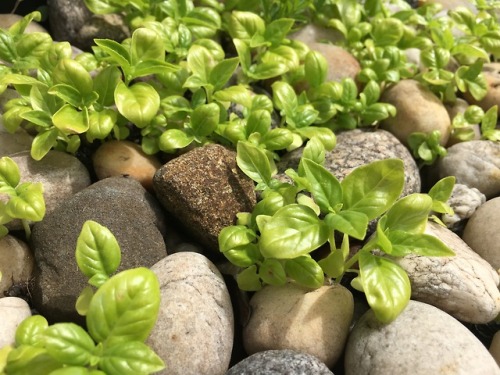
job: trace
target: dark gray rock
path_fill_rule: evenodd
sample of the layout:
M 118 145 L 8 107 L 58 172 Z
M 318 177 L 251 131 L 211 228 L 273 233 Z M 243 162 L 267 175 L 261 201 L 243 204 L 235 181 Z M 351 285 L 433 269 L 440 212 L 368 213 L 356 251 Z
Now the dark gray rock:
M 81 191 L 63 203 L 33 227 L 32 238 L 32 245 L 38 270 L 33 291 L 33 303 L 37 310 L 50 321 L 77 321 L 81 319 L 75 311 L 75 302 L 81 291 L 86 285 L 88 279 L 78 270 L 75 258 L 76 242 L 85 221 L 92 220 L 108 228 L 115 236 L 120 246 L 122 254 L 120 270 L 143 266 L 148 268 L 167 255 L 166 249 L 162 234 L 164 230 L 164 220 L 158 208 L 159 204 L 136 180 L 120 177 L 115 177 L 102 180 Z
M 320 361 L 315 357 L 311 355 L 291 350 L 270 350 L 259 352 L 252 355 L 243 360 L 229 369 L 226 375 L 253 375 L 257 374 L 274 375 L 329 375 L 333 374 L 324 363 Z
M 213 144 L 194 149 L 168 162 L 157 171 L 153 179 L 153 186 L 157 196 L 162 204 L 196 240 L 208 249 L 218 251 L 217 235 L 225 226 L 234 225 L 237 212 L 250 212 L 255 204 L 256 200 L 253 181 L 241 172 L 236 164 L 236 153 L 220 145 Z
M 47 0 L 49 13 L 48 18 L 50 23 L 51 35 L 55 41 L 67 41 L 71 44 L 85 51 L 89 51 L 91 46 L 95 45 L 94 38 L 105 38 L 114 40 L 119 42 L 131 35 L 121 16 L 115 14 L 105 15 L 94 15 L 86 6 L 83 0 Z

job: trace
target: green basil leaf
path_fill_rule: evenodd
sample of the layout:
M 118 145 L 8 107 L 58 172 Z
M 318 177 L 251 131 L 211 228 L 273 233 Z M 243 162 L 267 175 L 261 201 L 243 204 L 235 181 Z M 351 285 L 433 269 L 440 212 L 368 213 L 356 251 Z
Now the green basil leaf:
M 88 309 L 91 301 L 94 295 L 94 289 L 90 286 L 86 286 L 79 295 L 75 304 L 75 308 L 79 315 L 83 316 L 87 315 Z
M 191 120 L 190 125 L 194 136 L 199 138 L 200 140 L 204 137 L 211 135 L 215 130 L 219 122 L 220 112 L 219 106 L 215 103 L 208 104 L 204 104 L 194 109 L 191 115 Z
M 230 35 L 233 39 L 250 39 L 256 34 L 264 34 L 266 26 L 265 25 L 264 20 L 255 13 L 251 12 L 233 11 L 230 16 L 228 20 L 228 31 Z
M 6 213 L 13 218 L 16 218 L 34 221 L 40 221 L 43 219 L 46 210 L 43 195 L 43 187 L 41 183 L 25 183 L 19 185 L 16 189 L 17 196 L 11 197 L 6 207 Z
M 7 30 L 3 29 L 0 29 L 0 59 L 1 59 L 7 62 L 14 62 L 17 56 L 17 53 L 14 40 Z
M 377 46 L 385 46 L 396 45 L 403 36 L 404 30 L 403 23 L 399 20 L 395 18 L 384 18 L 376 20 L 373 24 L 372 35 L 374 41 Z
M 280 45 L 269 49 L 260 56 L 261 65 L 268 64 L 270 67 L 273 64 L 282 64 L 286 66 L 287 70 L 294 70 L 299 67 L 300 61 L 298 54 L 294 49 L 288 46 Z
M 325 217 L 325 221 L 331 230 L 336 230 L 346 234 L 357 239 L 361 240 L 365 238 L 369 221 L 367 216 L 365 214 L 355 211 L 344 210 L 346 211 L 341 211 L 335 214 L 329 214 Z
M 220 102 L 232 102 L 240 104 L 246 108 L 250 108 L 252 103 L 252 97 L 250 91 L 242 85 L 237 85 L 235 86 L 230 86 L 214 93 L 213 98 Z
M 245 74 L 248 74 L 250 70 L 251 66 L 251 52 L 249 47 L 243 40 L 237 39 L 236 38 L 232 40 L 239 58 L 242 69 Z
M 256 233 L 245 226 L 241 225 L 237 225 L 235 226 L 229 226 L 225 227 L 219 232 L 218 239 L 219 249 L 222 253 L 238 247 L 252 243 L 256 237 Z
M 370 125 L 382 120 L 386 119 L 390 116 L 396 116 L 396 109 L 393 105 L 386 103 L 375 103 L 368 106 L 361 114 L 362 118 L 362 123 L 365 125 Z
M 288 72 L 289 68 L 287 65 L 280 62 L 274 61 L 276 62 L 270 62 L 257 64 L 251 66 L 248 72 L 246 72 L 249 77 L 256 80 L 265 80 L 277 77 Z
M 322 245 L 328 240 L 329 232 L 327 225 L 322 222 L 311 208 L 306 206 L 295 204 L 290 204 L 278 210 L 265 224 L 261 230 L 261 235 L 259 243 L 260 250 L 263 256 L 267 258 L 286 259 L 292 259 L 309 253 Z
M 277 286 L 285 284 L 287 279 L 284 267 L 280 261 L 276 259 L 268 258 L 263 261 L 259 268 L 258 274 L 261 280 L 263 280 L 266 284 L 273 285 Z
M 93 89 L 99 95 L 98 102 L 100 104 L 103 106 L 109 106 L 114 104 L 114 90 L 121 80 L 121 73 L 119 69 L 115 66 L 108 66 L 102 70 L 95 76 L 93 84 Z
M 300 128 L 294 130 L 294 132 L 305 138 L 310 139 L 314 137 L 320 140 L 324 147 L 327 152 L 333 150 L 336 144 L 336 137 L 334 133 L 331 129 L 325 127 L 309 126 L 308 127 Z
M 239 58 L 235 57 L 235 58 L 228 59 L 221 61 L 215 65 L 209 74 L 208 82 L 214 86 L 214 90 L 219 90 L 223 88 L 227 83 L 235 71 L 239 63 Z
M 301 158 L 304 159 L 308 159 L 320 165 L 323 165 L 325 160 L 325 148 L 323 144 L 317 136 L 313 136 L 307 143 L 303 150 Z M 299 169 L 300 171 L 300 166 Z
M 356 211 L 366 214 L 369 220 L 375 219 L 389 208 L 401 194 L 404 184 L 404 165 L 402 161 L 398 159 L 384 159 L 386 160 L 376 161 L 371 163 L 357 168 L 344 178 L 341 183 L 343 193 L 343 209 Z
M 141 61 L 132 67 L 130 74 L 130 79 L 152 75 L 163 74 L 171 72 L 174 72 L 180 68 L 173 64 L 161 61 L 155 60 L 144 60 L 146 61 Z
M 67 367 L 57 369 L 54 371 L 50 372 L 50 375 L 105 375 L 107 374 L 99 370 L 93 370 L 86 367 L 78 366 L 69 366 Z
M 285 268 L 286 274 L 294 280 L 299 284 L 306 287 L 311 288 L 318 288 L 324 285 L 324 274 L 323 270 L 318 263 L 309 256 L 301 256 L 296 258 L 286 260 L 285 264 Z
M 52 371 L 61 367 L 61 363 L 52 358 L 44 348 L 24 345 L 13 349 L 9 352 L 7 364 L 4 369 L 4 374 L 32 374 L 35 368 L 37 374 L 46 375 L 52 374 Z
M 488 110 L 483 117 L 483 118 L 481 122 L 481 131 L 484 132 L 488 130 L 493 130 L 495 129 L 497 124 L 498 110 L 498 106 L 495 105 Z
M 59 134 L 59 130 L 57 128 L 53 128 L 41 132 L 37 134 L 33 140 L 31 150 L 31 157 L 35 160 L 39 161 L 49 152 L 51 148 L 55 146 L 57 142 L 57 138 Z
M 324 273 L 328 275 L 328 277 L 334 278 L 338 278 L 345 272 L 344 265 L 344 256 L 342 250 L 338 249 L 334 249 L 327 257 L 320 260 L 318 262 Z
M 403 231 L 410 233 L 423 233 L 426 227 L 429 214 L 432 208 L 432 198 L 425 194 L 420 194 L 414 193 L 400 199 L 392 206 L 386 214 L 386 218 L 383 229 L 388 229 L 392 231 L 396 230 Z
M 315 88 L 321 85 L 326 79 L 328 71 L 328 64 L 325 57 L 321 53 L 317 51 L 311 50 L 306 56 L 304 64 L 304 68 L 305 78 L 312 88 Z
M 116 239 L 110 230 L 96 222 L 89 220 L 84 223 L 77 240 L 75 256 L 78 266 L 84 275 L 97 281 L 90 284 L 98 288 L 108 279 L 108 277 L 116 271 L 121 261 L 121 254 L 120 247 Z M 100 276 L 98 280 L 94 278 L 96 275 Z
M 131 58 L 128 50 L 123 46 L 119 43 L 113 40 L 107 39 L 94 39 L 94 43 L 102 49 L 106 53 L 111 57 L 111 61 L 119 65 L 127 74 L 130 70 L 130 66 Z
M 19 347 L 24 346 L 43 346 L 43 334 L 48 327 L 48 322 L 43 316 L 39 315 L 33 315 L 23 320 L 16 329 L 15 338 L 16 345 Z
M 144 127 L 150 123 L 156 115 L 160 107 L 160 98 L 158 93 L 150 84 L 143 82 L 138 82 L 128 87 L 122 82 L 120 82 L 115 89 L 114 96 L 117 108 L 122 115 L 128 120 L 140 128 Z
M 57 84 L 48 89 L 48 94 L 55 95 L 69 104 L 74 107 L 79 107 L 83 102 L 83 98 L 81 94 L 78 89 L 77 89 L 72 86 L 65 84 Z
M 392 244 L 392 256 L 402 257 L 412 253 L 420 256 L 427 256 L 431 257 L 440 256 L 454 256 L 455 254 L 452 250 L 436 237 L 428 234 L 418 234 L 397 230 L 399 231 L 391 231 L 388 233 L 388 237 Z
M 456 45 L 451 49 L 451 53 L 452 55 L 456 55 L 461 54 L 468 57 L 469 58 L 473 57 L 474 58 L 482 59 L 486 61 L 489 61 L 489 54 L 483 49 L 479 47 L 469 44 L 465 44 L 461 43 Z
M 294 24 L 295 20 L 290 18 L 281 18 L 272 21 L 271 23 L 267 24 L 265 30 L 264 35 L 264 39 L 273 44 L 278 44 L 282 42 L 290 31 Z
M 271 162 L 265 152 L 261 149 L 247 142 L 238 142 L 237 147 L 237 165 L 243 172 L 245 174 L 258 184 L 259 188 L 263 188 L 269 185 L 271 180 L 272 170 Z
M 378 320 L 384 323 L 388 323 L 394 320 L 404 309 L 407 305 L 411 295 L 411 290 L 410 281 L 405 271 L 391 260 L 374 255 L 369 252 L 361 251 L 359 258 L 359 263 L 361 282 L 368 302 Z
M 152 29 L 141 27 L 134 31 L 131 38 L 130 53 L 130 57 L 131 65 L 137 65 L 140 61 L 151 60 L 165 61 L 165 51 L 161 37 L 157 32 Z
M 435 201 L 447 202 L 451 196 L 456 179 L 455 176 L 449 176 L 439 180 L 433 187 L 429 190 L 428 195 Z
M 339 181 L 327 169 L 320 165 L 309 159 L 302 158 L 301 163 L 305 176 L 311 182 L 311 194 L 323 213 L 334 212 L 339 203 L 342 203 L 342 188 Z
M 140 267 L 123 271 L 113 276 L 97 290 L 90 304 L 86 319 L 88 331 L 96 342 L 102 342 L 109 347 L 120 342 L 137 340 L 144 341 L 148 336 L 156 321 L 159 309 L 160 294 L 158 280 L 155 274 L 147 268 Z
M 199 81 L 201 87 L 209 83 L 210 73 L 214 66 L 215 62 L 213 58 L 207 49 L 201 46 L 197 45 L 193 45 L 189 50 L 187 58 L 187 64 L 189 69 L 192 73 Z
M 116 13 L 120 11 L 121 9 L 119 5 L 115 3 L 109 1 L 103 0 L 84 0 L 85 4 L 92 13 L 97 14 L 103 14 Z
M 245 268 L 250 266 L 262 259 L 257 245 L 252 243 L 235 248 L 224 252 L 224 255 L 230 262 L 239 267 Z
M 31 111 L 26 111 L 21 113 L 20 116 L 21 118 L 26 120 L 36 125 L 40 126 L 44 128 L 48 128 L 52 126 L 52 119 L 49 113 L 39 110 L 35 110 Z
M 183 17 L 183 21 L 192 33 L 196 39 L 205 38 L 212 38 L 221 27 L 221 19 L 219 13 L 213 9 L 207 7 L 197 6 L 190 12 L 187 17 Z
M 69 104 L 66 104 L 57 111 L 52 117 L 52 121 L 54 126 L 66 134 L 79 134 L 83 133 L 87 131 L 89 127 L 89 120 L 88 116 L 85 111 L 79 111 Z
M 15 188 L 19 184 L 20 180 L 20 173 L 18 165 L 9 157 L 2 157 L 0 160 L 0 187 L 6 185 Z
M 113 346 L 105 348 L 99 361 L 99 367 L 107 374 L 133 375 L 140 374 L 148 374 L 157 372 L 165 368 L 165 366 L 161 358 L 156 355 L 153 350 L 143 343 L 138 341 L 127 342 L 119 343 Z
M 16 44 L 16 48 L 17 54 L 21 57 L 26 57 L 31 56 L 35 57 L 40 58 L 45 54 L 52 44 L 53 40 L 49 34 L 45 32 L 35 32 L 33 33 L 25 34 L 21 35 L 19 39 Z
M 93 141 L 95 139 L 105 139 L 111 132 L 117 121 L 117 113 L 113 110 L 109 109 L 105 109 L 99 112 L 94 111 L 90 112 L 89 117 L 89 127 L 86 133 L 86 136 L 89 141 Z
M 183 130 L 177 129 L 168 129 L 160 136 L 159 143 L 159 148 L 163 151 L 167 152 L 171 152 L 177 149 L 181 149 L 189 145 L 195 138 L 186 134 Z
M 294 116 L 298 108 L 298 102 L 296 93 L 291 85 L 283 81 L 278 81 L 272 84 L 273 96 L 273 101 L 276 107 L 284 112 L 288 116 Z
M 257 273 L 257 266 L 253 265 L 238 273 L 236 278 L 239 289 L 243 291 L 257 291 L 261 289 L 262 285 L 258 274 Z
M 52 73 L 52 77 L 55 84 L 66 84 L 75 88 L 84 96 L 90 94 L 93 90 L 93 82 L 91 76 L 81 64 L 74 60 L 70 59 L 62 59 L 57 65 Z
M 8 228 L 6 227 L 2 224 L 0 224 L 0 239 L 6 236 L 9 232 Z M 5 215 L 4 215 L 1 213 L 2 209 L 1 207 L 0 209 L 0 223 L 2 222 Z M 10 217 L 9 219 L 6 219 L 5 223 L 9 222 L 10 221 Z M 0 272 L 0 279 L 1 277 L 2 276 Z
M 79 366 L 85 366 L 89 363 L 94 351 L 95 345 L 92 339 L 86 331 L 81 327 L 73 323 L 56 323 L 45 330 L 43 334 L 45 347 L 50 355 L 59 362 L 70 365 Z

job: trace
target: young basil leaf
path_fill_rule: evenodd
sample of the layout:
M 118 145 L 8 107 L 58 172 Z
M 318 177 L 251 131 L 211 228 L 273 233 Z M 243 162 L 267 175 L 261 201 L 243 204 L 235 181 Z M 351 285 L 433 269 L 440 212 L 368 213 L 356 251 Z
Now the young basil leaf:
M 366 165 L 358 167 L 349 174 L 342 180 L 341 185 L 343 193 L 343 209 L 357 211 L 363 213 L 371 220 L 385 212 L 396 200 L 401 194 L 404 184 L 404 163 L 399 159 L 384 159 L 386 160 L 376 161 Z
M 328 65 L 325 57 L 321 53 L 317 51 L 311 50 L 306 56 L 304 64 L 304 68 L 305 78 L 312 88 L 319 87 L 326 79 L 328 71 Z
M 259 268 L 258 274 L 261 280 L 263 280 L 266 284 L 278 286 L 279 285 L 284 285 L 286 282 L 287 276 L 284 268 L 281 262 L 277 259 L 267 258 L 262 263 Z
M 262 259 L 262 257 L 256 244 L 251 243 L 251 244 L 244 245 L 228 250 L 223 253 L 226 258 L 232 263 L 237 266 L 242 268 L 249 267 L 257 262 Z
M 49 152 L 51 148 L 55 146 L 59 132 L 58 128 L 53 128 L 41 132 L 37 134 L 33 140 L 31 150 L 31 157 L 35 160 L 39 161 Z
M 90 286 L 86 286 L 79 295 L 75 304 L 75 308 L 79 315 L 84 316 L 87 314 L 90 303 L 94 295 L 94 291 L 92 287 Z
M 263 189 L 270 184 L 272 173 L 272 169 L 271 162 L 265 152 L 259 148 L 246 142 L 238 142 L 237 147 L 237 165 L 245 174 L 258 184 L 258 189 Z
M 8 228 L 2 224 L 0 224 L 0 239 L 6 236 L 9 232 Z M 0 205 L 0 222 L 2 222 L 2 220 L 4 217 L 5 216 L 1 214 L 2 209 Z M 10 218 L 9 218 L 4 222 L 6 223 L 10 221 Z M 1 272 L 0 274 L 0 280 L 1 278 Z
M 215 63 L 213 58 L 207 49 L 201 46 L 197 45 L 193 45 L 190 49 L 187 58 L 187 64 L 189 69 L 192 73 L 192 76 L 188 78 L 184 86 L 187 87 L 197 87 L 204 86 L 210 83 L 209 81 L 210 77 L 210 73 Z
M 314 136 L 310 138 L 303 150 L 302 155 L 302 159 L 308 159 L 320 165 L 323 165 L 325 158 L 325 148 L 323 144 L 319 138 Z
M 265 224 L 261 229 L 261 235 L 259 243 L 259 247 L 262 255 L 267 258 L 286 259 L 292 259 L 302 255 L 306 255 L 320 246 L 328 240 L 329 231 L 327 225 L 322 222 L 311 208 L 306 206 L 295 204 L 290 204 L 278 210 Z
M 241 85 L 237 85 L 233 86 L 230 86 L 214 93 L 213 98 L 220 102 L 232 102 L 240 104 L 246 108 L 250 108 L 252 104 L 252 99 L 251 92 L 245 87 Z
M 57 65 L 52 73 L 52 77 L 55 84 L 65 84 L 71 86 L 79 91 L 82 96 L 90 94 L 93 90 L 93 82 L 91 76 L 81 64 L 71 59 L 62 59 Z
M 81 327 L 73 323 L 56 323 L 45 330 L 43 334 L 45 347 L 47 351 L 53 358 L 62 363 L 77 366 L 86 366 L 90 362 L 95 346 L 94 342 L 87 332 Z
M 200 142 L 203 138 L 212 134 L 216 129 L 219 122 L 220 112 L 219 106 L 215 103 L 211 103 L 209 104 L 204 104 L 194 109 L 191 115 L 191 120 L 190 125 L 194 135 Z
M 278 44 L 282 42 L 285 38 L 293 26 L 295 21 L 294 19 L 286 18 L 280 18 L 273 21 L 265 26 L 264 39 L 272 44 Z
M 121 73 L 119 69 L 115 66 L 109 66 L 99 71 L 95 77 L 93 83 L 93 89 L 99 96 L 97 102 L 103 106 L 109 106 L 114 104 L 114 92 L 115 88 L 121 80 Z
M 249 74 L 251 66 L 251 52 L 249 47 L 243 40 L 237 39 L 233 39 L 233 43 L 234 45 L 239 58 L 242 70 L 245 74 Z
M 85 116 L 85 110 L 79 111 L 69 104 L 64 104 L 52 117 L 52 121 L 54 126 L 66 134 L 79 134 L 83 133 L 87 131 L 89 127 L 89 121 L 88 116 Z
M 314 137 L 320 140 L 324 147 L 326 151 L 330 151 L 334 149 L 336 145 L 336 137 L 334 133 L 331 129 L 325 127 L 307 126 L 309 127 L 299 128 L 294 130 L 294 132 L 305 138 L 310 139 Z
M 32 346 L 39 347 L 43 346 L 43 334 L 48 327 L 49 326 L 47 320 L 43 316 L 39 315 L 33 315 L 23 320 L 19 325 L 16 330 L 15 337 L 16 346 L 19 347 L 26 345 L 27 346 Z
M 19 56 L 23 58 L 32 57 L 41 58 L 51 46 L 53 42 L 52 38 L 48 33 L 44 32 L 35 32 L 27 34 L 21 35 L 19 39 L 16 44 L 16 51 Z
M 250 68 L 246 73 L 249 77 L 255 80 L 265 80 L 277 77 L 288 72 L 289 68 L 287 65 L 279 61 L 273 61 L 269 62 L 263 62 L 259 64 L 253 65 Z
M 395 18 L 384 18 L 373 21 L 372 37 L 374 41 L 377 46 L 385 46 L 396 45 L 403 36 L 404 30 L 403 23 L 399 20 Z
M 293 141 L 293 135 L 291 131 L 287 129 L 283 128 L 275 128 L 266 132 L 263 137 L 260 138 L 260 143 L 264 145 L 266 149 L 272 151 L 281 150 L 285 149 L 291 145 Z M 268 113 L 267 110 L 263 112 Z
M 34 221 L 41 221 L 45 214 L 45 202 L 43 196 L 43 185 L 40 183 L 24 183 L 19 185 L 16 189 L 17 196 L 11 197 L 6 206 L 6 212 L 10 217 Z
M 148 336 L 156 321 L 159 309 L 160 295 L 158 279 L 152 271 L 144 267 L 140 267 L 123 271 L 113 276 L 97 290 L 90 304 L 86 319 L 87 327 L 90 334 L 96 342 L 102 342 L 109 347 L 120 342 L 137 340 L 144 341 Z
M 272 84 L 273 96 L 273 101 L 276 107 L 284 112 L 287 116 L 291 116 L 295 115 L 298 107 L 298 102 L 296 93 L 291 85 L 283 81 L 278 81 Z
M 488 130 L 492 130 L 496 128 L 497 123 L 498 111 L 498 106 L 496 105 L 487 110 L 481 122 L 481 131 L 484 132 Z
M 311 194 L 323 213 L 334 212 L 338 204 L 342 203 L 342 189 L 340 183 L 335 176 L 334 176 L 326 169 L 322 166 L 309 159 L 302 158 L 301 163 L 305 176 L 311 183 Z
M 137 65 L 140 61 L 151 60 L 155 60 L 164 61 L 165 57 L 165 51 L 161 37 L 157 32 L 152 29 L 142 27 L 135 30 L 132 35 L 130 49 L 130 57 L 131 65 Z
M 62 365 L 48 354 L 47 350 L 41 347 L 23 345 L 13 349 L 9 352 L 8 361 L 3 372 L 6 374 L 32 374 L 35 367 L 38 374 L 51 374 L 56 369 L 60 368 Z
M 81 94 L 77 89 L 72 86 L 65 84 L 58 84 L 51 87 L 48 91 L 49 94 L 58 96 L 59 98 L 68 103 L 74 107 L 78 107 L 83 104 L 84 100 L 83 96 Z
M 327 257 L 320 260 L 317 262 L 327 276 L 333 278 L 337 278 L 341 276 L 345 272 L 344 265 L 344 258 L 342 250 L 338 249 L 334 249 Z
M 291 278 L 304 287 L 316 289 L 324 285 L 324 274 L 323 270 L 318 263 L 309 256 L 302 256 L 295 258 L 286 260 L 285 267 L 286 274 Z
M 389 210 L 386 214 L 386 219 L 384 223 L 383 229 L 403 231 L 416 234 L 423 233 L 426 227 L 429 214 L 432 208 L 432 198 L 425 194 L 420 194 L 414 193 L 398 200 Z
M 39 110 L 35 110 L 31 111 L 26 111 L 20 114 L 21 119 L 24 119 L 30 122 L 43 128 L 50 128 L 52 125 L 52 119 L 50 115 L 50 112 L 46 112 Z
M 432 209 L 437 212 L 442 212 L 443 205 L 444 205 L 451 209 L 446 203 L 451 196 L 456 179 L 455 176 L 449 176 L 440 180 L 429 190 L 428 195 L 433 199 L 433 205 Z M 447 213 L 450 211 L 446 208 Z
M 361 212 L 346 210 L 344 210 L 337 213 L 330 213 L 325 217 L 325 221 L 331 230 L 336 230 L 358 239 L 362 240 L 366 235 L 369 220 L 367 216 Z
M 262 285 L 258 274 L 257 273 L 257 265 L 252 265 L 238 273 L 236 279 L 239 288 L 243 291 L 257 291 L 261 289 Z
M 107 374 L 102 371 L 89 369 L 88 367 L 76 366 L 69 366 L 67 367 L 59 368 L 51 372 L 50 371 L 50 375 L 105 375 Z
M 235 57 L 236 58 L 226 59 L 221 61 L 215 65 L 209 74 L 208 82 L 214 87 L 214 90 L 219 90 L 223 88 L 227 83 L 231 77 L 234 73 L 239 63 L 239 58 Z
M 119 245 L 116 239 L 109 229 L 94 221 L 89 220 L 84 223 L 79 236 L 78 236 L 75 254 L 76 261 L 82 273 L 90 279 L 89 283 L 98 288 L 116 271 L 121 261 L 121 254 Z
M 128 50 L 123 46 L 119 43 L 113 40 L 107 39 L 94 39 L 94 43 L 101 49 L 111 57 L 111 61 L 116 63 L 123 69 L 126 74 L 130 72 L 130 66 L 131 58 Z
M 179 129 L 169 129 L 162 133 L 159 139 L 159 147 L 162 151 L 167 152 L 172 152 L 177 149 L 181 149 L 187 146 L 193 142 L 194 138 L 193 136 L 188 135 L 183 131 Z
M 251 112 L 246 121 L 245 126 L 246 136 L 248 137 L 254 133 L 258 133 L 262 136 L 266 135 L 270 131 L 271 125 L 271 116 L 270 112 L 266 110 L 259 109 Z
M 0 58 L 4 61 L 8 62 L 12 62 L 16 60 L 17 55 L 14 38 L 10 35 L 8 31 L 2 28 L 0 31 Z
M 158 93 L 150 84 L 143 82 L 138 82 L 129 87 L 128 87 L 121 81 L 116 87 L 114 94 L 116 105 L 120 113 L 131 122 L 140 128 L 143 128 L 151 122 L 158 112 L 160 105 L 160 98 Z
M 0 187 L 6 185 L 15 188 L 19 184 L 20 180 L 20 173 L 18 165 L 9 157 L 5 156 L 5 157 L 0 158 Z
M 121 9 L 119 5 L 119 3 L 115 3 L 110 1 L 102 0 L 84 0 L 85 4 L 92 13 L 97 14 L 103 14 L 116 13 L 120 11 Z
M 234 226 L 228 226 L 223 228 L 219 233 L 218 238 L 219 250 L 224 253 L 225 252 L 238 247 L 252 243 L 255 240 L 256 236 L 255 232 L 246 227 L 242 225 L 236 225 Z
M 256 34 L 264 34 L 266 27 L 263 19 L 255 13 L 251 12 L 233 11 L 228 19 L 228 31 L 230 35 L 233 39 L 250 39 Z
M 138 341 L 131 341 L 116 344 L 110 347 L 105 347 L 103 352 L 99 361 L 99 366 L 106 374 L 115 375 L 130 375 L 155 373 L 165 368 L 165 366 L 161 358 L 155 354 L 153 350 L 143 343 Z
M 394 320 L 404 309 L 407 305 L 411 295 L 411 290 L 410 281 L 405 271 L 391 260 L 374 255 L 369 252 L 361 251 L 359 258 L 360 279 L 368 302 L 378 320 L 384 323 L 388 323 Z
M 427 256 L 431 257 L 438 256 L 454 256 L 455 254 L 452 250 L 436 237 L 428 234 L 413 233 L 398 230 L 388 232 L 388 237 L 392 244 L 392 256 L 402 257 L 412 253 L 420 256 Z
M 300 64 L 300 60 L 297 52 L 292 48 L 288 46 L 282 45 L 278 45 L 280 46 L 270 48 L 260 56 L 260 63 L 257 65 L 262 65 L 267 64 L 270 66 L 273 64 L 282 64 L 286 66 L 286 70 L 294 70 L 298 69 Z
M 105 139 L 111 132 L 117 121 L 117 113 L 113 110 L 109 109 L 105 109 L 99 112 L 94 111 L 90 112 L 89 117 L 89 128 L 85 134 L 88 140 L 91 142 L 95 139 Z

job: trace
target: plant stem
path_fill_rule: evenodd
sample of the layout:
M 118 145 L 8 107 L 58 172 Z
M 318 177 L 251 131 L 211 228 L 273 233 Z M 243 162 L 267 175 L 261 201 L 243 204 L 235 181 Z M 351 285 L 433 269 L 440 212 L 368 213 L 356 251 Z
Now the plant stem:
M 24 219 L 21 220 L 26 236 L 26 238 L 29 242 L 31 235 L 31 231 L 30 226 L 28 220 Z

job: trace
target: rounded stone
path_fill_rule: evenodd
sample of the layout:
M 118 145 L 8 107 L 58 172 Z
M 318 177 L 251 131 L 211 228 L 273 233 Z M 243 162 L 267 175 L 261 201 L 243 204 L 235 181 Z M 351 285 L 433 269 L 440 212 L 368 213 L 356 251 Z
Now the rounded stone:
M 285 349 L 290 349 L 310 354 L 316 357 L 331 368 L 341 356 L 353 316 L 353 297 L 350 291 L 340 285 L 324 286 L 318 289 L 312 290 L 304 288 L 292 283 L 281 286 L 267 286 L 253 295 L 250 302 L 252 312 L 248 323 L 243 329 L 243 341 L 246 352 L 250 354 L 266 350 Z
M 254 375 L 258 374 L 273 375 L 333 375 L 326 365 L 315 357 L 305 353 L 284 349 L 286 350 L 269 350 L 256 353 L 246 358 L 230 368 L 226 375 Z
M 97 149 L 92 158 L 95 172 L 99 179 L 116 176 L 129 176 L 137 180 L 147 189 L 152 191 L 152 182 L 154 174 L 162 165 L 154 156 L 145 154 L 142 150 L 140 146 L 130 141 L 123 141 L 113 140 L 104 143 Z
M 500 331 L 497 331 L 494 335 L 491 343 L 489 349 L 490 354 L 491 354 L 499 366 L 500 366 Z
M 13 345 L 15 342 L 15 333 L 20 323 L 31 315 L 31 311 L 30 307 L 26 301 L 20 298 L 14 297 L 5 297 L 0 299 L 0 349 L 7 345 Z
M 325 58 L 328 64 L 328 71 L 326 81 L 332 81 L 341 82 L 343 79 L 348 78 L 355 80 L 357 75 L 360 71 L 361 67 L 357 59 L 352 54 L 342 47 L 333 44 L 314 42 L 308 44 L 310 49 L 320 52 Z
M 436 130 L 440 132 L 440 143 L 443 147 L 448 141 L 451 130 L 451 122 L 447 111 L 444 105 L 439 98 L 426 87 L 417 81 L 410 79 L 404 79 L 395 84 L 384 91 L 381 96 L 380 101 L 394 105 L 397 111 L 396 116 L 387 118 L 381 122 L 381 127 L 393 133 L 402 143 L 407 144 L 409 135 L 415 132 L 430 133 Z
M 500 221 L 500 196 L 489 200 L 480 206 L 469 219 L 465 226 L 462 238 L 470 247 L 484 259 L 490 263 L 495 270 L 500 270 L 500 232 L 495 224 Z
M 345 375 L 375 375 L 398 374 L 426 375 L 433 374 L 476 375 L 500 375 L 500 369 L 484 345 L 463 325 L 451 316 L 433 306 L 417 301 L 409 301 L 408 305 L 396 319 L 388 324 L 383 324 L 377 320 L 372 310 L 368 311 L 354 327 L 350 334 L 346 348 L 345 357 Z
M 310 23 L 306 25 L 298 30 L 287 36 L 287 38 L 301 42 L 309 45 L 314 42 L 325 42 L 336 43 L 345 40 L 341 32 L 335 29 L 331 28 L 323 27 L 319 25 Z
M 204 256 L 197 253 L 183 252 L 170 255 L 161 260 L 151 267 L 157 276 L 160 284 L 161 301 L 159 315 L 155 326 L 146 342 L 166 362 L 166 369 L 158 373 L 167 375 L 186 374 L 223 375 L 227 370 L 230 363 L 234 332 L 234 319 L 230 296 L 222 276 L 213 263 Z
M 12 286 L 17 284 L 28 285 L 29 281 L 32 279 L 35 266 L 34 256 L 26 243 L 11 235 L 7 235 L 0 239 L 0 271 L 1 275 L 0 280 L 0 295 L 4 295 Z

